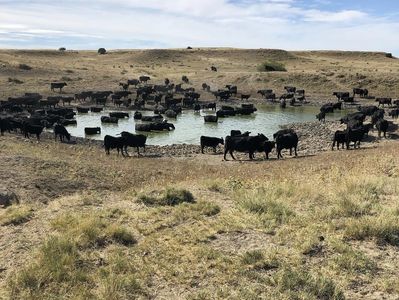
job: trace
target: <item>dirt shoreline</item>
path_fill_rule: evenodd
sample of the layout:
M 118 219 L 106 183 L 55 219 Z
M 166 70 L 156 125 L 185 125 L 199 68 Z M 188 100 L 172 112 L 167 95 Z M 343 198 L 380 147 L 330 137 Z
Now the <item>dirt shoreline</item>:
M 316 121 L 312 122 L 294 123 L 280 126 L 283 130 L 288 128 L 293 129 L 297 132 L 299 139 L 298 152 L 299 156 L 315 155 L 321 152 L 327 151 L 331 151 L 332 141 L 335 130 L 344 130 L 346 125 L 342 124 L 338 121 L 326 121 L 325 123 Z M 143 157 L 152 158 L 194 157 L 201 154 L 201 149 L 199 144 L 172 144 L 170 145 L 146 145 L 145 153 L 141 148 L 140 153 Z M 399 136 L 397 123 L 392 123 L 391 127 L 393 130 L 389 133 L 387 139 L 379 139 L 376 129 L 371 130 L 369 136 L 367 136 L 362 144 L 362 147 L 372 147 L 381 142 L 387 142 L 396 140 Z M 103 148 L 103 141 L 73 136 L 70 142 L 64 144 L 69 145 L 79 145 L 87 147 L 94 147 Z M 49 132 L 43 132 L 41 142 L 47 142 L 54 139 L 53 134 Z M 129 156 L 137 156 L 135 148 L 128 148 Z M 223 146 L 217 148 L 217 155 L 223 154 Z M 213 150 L 209 148 L 205 148 L 205 154 L 213 154 Z M 27 139 L 18 134 L 21 140 L 29 141 Z M 275 149 L 270 156 L 275 157 Z M 239 158 L 247 154 L 239 154 Z M 284 151 L 285 157 L 289 151 Z M 35 142 L 34 137 L 29 140 Z M 116 154 L 115 150 L 110 154 Z M 258 153 L 257 158 L 261 157 Z M 270 139 L 273 137 L 267 137 Z

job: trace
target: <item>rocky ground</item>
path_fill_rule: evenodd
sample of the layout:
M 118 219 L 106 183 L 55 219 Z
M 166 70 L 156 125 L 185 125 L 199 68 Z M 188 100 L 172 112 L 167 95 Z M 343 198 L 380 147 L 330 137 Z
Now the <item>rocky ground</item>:
M 333 134 L 337 130 L 344 130 L 347 126 L 337 121 L 315 122 L 309 122 L 289 124 L 281 127 L 283 129 L 291 128 L 297 132 L 299 139 L 298 151 L 300 156 L 314 155 L 320 152 L 331 150 Z M 201 154 L 201 149 L 199 145 L 191 144 L 173 144 L 164 146 L 154 145 L 148 145 L 143 153 L 142 149 L 140 152 L 144 157 L 191 157 Z M 71 145 L 75 143 L 92 147 L 103 147 L 103 141 L 74 137 Z M 362 147 L 368 147 L 373 146 L 381 141 L 378 137 L 377 129 L 372 129 L 369 135 L 362 144 Z M 398 138 L 398 122 L 391 121 L 390 132 L 387 137 L 389 140 Z M 44 133 L 43 136 L 46 139 L 53 139 L 52 133 Z M 223 146 L 217 147 L 217 154 L 223 154 Z M 136 156 L 136 150 L 131 148 L 129 151 L 130 155 Z M 214 150 L 205 148 L 205 152 L 209 154 Z

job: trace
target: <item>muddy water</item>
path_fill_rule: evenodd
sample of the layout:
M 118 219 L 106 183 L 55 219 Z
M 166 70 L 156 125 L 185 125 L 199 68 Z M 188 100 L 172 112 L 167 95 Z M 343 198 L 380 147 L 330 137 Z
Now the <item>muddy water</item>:
M 265 105 L 257 105 L 258 111 L 250 116 L 240 116 L 220 118 L 218 123 L 205 123 L 203 116 L 207 114 L 214 114 L 214 112 L 208 111 L 201 111 L 201 113 L 195 113 L 191 110 L 186 110 L 175 119 L 168 120 L 175 125 L 176 129 L 171 131 L 145 133 L 148 137 L 148 144 L 153 145 L 190 144 L 198 144 L 200 135 L 219 137 L 223 137 L 229 134 L 231 130 L 251 131 L 253 134 L 262 133 L 271 138 L 272 134 L 279 129 L 280 125 L 292 123 L 314 121 L 319 109 L 316 107 L 288 107 L 283 110 L 279 106 Z M 141 122 L 133 119 L 133 112 L 130 112 L 130 119 L 120 119 L 118 124 L 102 124 L 99 117 L 107 115 L 113 110 L 106 110 L 100 113 L 76 114 L 78 126 L 67 126 L 68 131 L 74 136 L 101 140 L 106 135 L 115 135 L 123 131 L 127 131 L 135 133 L 135 122 Z M 101 134 L 92 136 L 85 136 L 84 127 L 101 127 Z M 328 115 L 327 119 L 331 120 L 338 119 L 347 112 L 343 111 Z M 153 112 L 141 112 L 145 115 L 153 115 Z

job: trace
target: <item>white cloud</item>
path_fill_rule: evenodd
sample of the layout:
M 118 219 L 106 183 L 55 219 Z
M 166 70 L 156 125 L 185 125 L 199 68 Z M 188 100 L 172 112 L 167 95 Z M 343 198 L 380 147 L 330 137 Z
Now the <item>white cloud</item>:
M 364 20 L 368 17 L 368 14 L 360 11 L 350 10 L 346 10 L 338 12 L 328 12 L 316 10 L 311 10 L 306 12 L 304 20 L 312 22 L 351 22 L 355 21 Z
M 66 47 L 93 48 L 104 46 L 111 48 L 162 47 L 209 46 L 226 46 L 252 48 L 321 49 L 366 50 L 380 50 L 392 52 L 399 51 L 399 44 L 391 37 L 397 34 L 399 27 L 399 22 L 380 19 L 357 10 L 326 11 L 319 9 L 307 9 L 298 5 L 298 1 L 290 0 L 243 0 L 239 1 L 217 0 L 86 0 L 69 0 L 59 1 L 34 0 L 18 5 L 0 3 L 0 47 L 8 47 L 12 42 L 4 44 L 1 40 L 13 40 L 18 47 L 23 41 L 27 47 L 46 46 L 53 47 L 51 41 L 63 43 Z M 45 43 L 39 41 L 45 38 Z

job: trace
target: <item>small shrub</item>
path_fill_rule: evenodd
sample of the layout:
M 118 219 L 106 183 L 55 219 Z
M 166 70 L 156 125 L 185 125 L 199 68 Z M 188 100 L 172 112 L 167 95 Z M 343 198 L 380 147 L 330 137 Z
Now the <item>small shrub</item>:
M 191 192 L 183 189 L 175 189 L 171 188 L 164 191 L 160 196 L 158 192 L 153 192 L 149 195 L 143 195 L 139 196 L 138 200 L 144 204 L 148 206 L 174 206 L 183 203 L 194 203 L 195 201 L 194 197 Z
M 19 64 L 19 67 L 18 68 L 22 70 L 32 70 L 32 67 L 26 64 Z
M 276 71 L 285 72 L 287 71 L 284 64 L 279 62 L 273 61 L 266 61 L 257 67 L 257 70 L 260 72 L 272 72 Z
M 11 83 L 19 84 L 23 84 L 24 82 L 16 78 L 8 78 L 8 82 Z
M 3 215 L 0 216 L 0 224 L 4 226 L 11 225 L 18 225 L 29 221 L 31 218 L 33 214 L 33 210 L 31 208 L 22 206 L 13 206 L 6 209 Z

